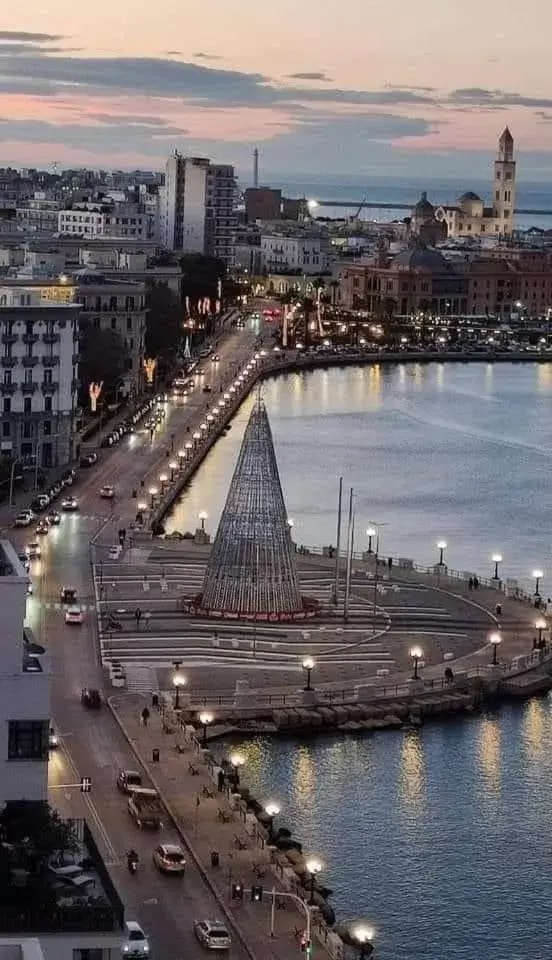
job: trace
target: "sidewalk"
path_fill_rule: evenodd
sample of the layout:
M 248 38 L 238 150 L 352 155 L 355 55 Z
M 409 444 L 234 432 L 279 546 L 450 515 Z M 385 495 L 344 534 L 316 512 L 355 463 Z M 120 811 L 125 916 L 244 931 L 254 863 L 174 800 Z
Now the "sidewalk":
M 164 733 L 162 714 L 153 709 L 146 729 L 140 722 L 140 712 L 149 701 L 139 696 L 112 696 L 110 700 L 113 712 L 135 754 L 147 772 L 176 824 L 191 854 L 242 933 L 252 954 L 259 960 L 285 960 L 302 955 L 298 936 L 306 929 L 306 917 L 290 898 L 276 898 L 274 938 L 270 937 L 272 889 L 289 891 L 291 887 L 284 882 L 284 863 L 289 863 L 284 855 L 266 847 L 266 833 L 251 815 L 245 816 L 225 792 L 219 792 L 202 753 L 195 741 L 185 737 L 184 731 Z M 253 903 L 248 891 L 242 900 L 231 899 L 231 886 L 238 881 L 247 891 L 260 883 L 264 889 L 262 902 Z M 327 927 L 315 923 L 315 908 L 311 935 L 314 960 L 323 960 L 329 956 L 314 932 L 320 927 L 322 940 Z M 211 853 L 217 851 L 221 864 L 217 869 L 211 865 Z M 159 749 L 159 763 L 152 762 L 152 749 Z M 308 901 L 309 891 L 299 888 L 299 895 Z M 332 955 L 339 958 L 340 940 L 336 937 L 337 948 Z M 329 942 L 335 940 L 330 933 Z

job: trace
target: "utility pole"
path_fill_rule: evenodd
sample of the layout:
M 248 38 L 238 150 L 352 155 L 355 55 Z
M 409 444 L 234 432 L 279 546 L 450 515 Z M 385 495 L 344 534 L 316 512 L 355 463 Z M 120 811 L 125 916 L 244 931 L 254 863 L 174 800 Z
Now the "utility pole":
M 339 477 L 339 484 L 338 506 L 337 527 L 337 541 L 336 552 L 335 573 L 334 596 L 334 606 L 338 605 L 339 584 L 340 564 L 341 534 L 342 507 L 343 477 Z

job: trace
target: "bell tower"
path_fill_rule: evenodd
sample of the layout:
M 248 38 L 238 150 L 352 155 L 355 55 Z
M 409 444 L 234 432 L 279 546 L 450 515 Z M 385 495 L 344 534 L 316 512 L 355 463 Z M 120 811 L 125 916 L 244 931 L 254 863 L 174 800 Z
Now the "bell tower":
M 494 164 L 494 185 L 493 214 L 499 228 L 497 232 L 503 235 L 510 235 L 513 230 L 513 218 L 515 203 L 515 185 L 516 163 L 514 159 L 514 140 L 507 126 L 498 140 L 498 146 L 497 157 Z

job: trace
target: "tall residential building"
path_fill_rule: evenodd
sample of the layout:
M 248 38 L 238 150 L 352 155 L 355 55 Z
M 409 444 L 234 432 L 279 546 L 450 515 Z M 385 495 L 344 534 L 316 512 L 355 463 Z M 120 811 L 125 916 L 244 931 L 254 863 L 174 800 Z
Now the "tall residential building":
M 67 302 L 53 302 L 34 286 L 14 285 L 0 286 L 0 452 L 4 455 L 49 467 L 68 463 L 73 457 L 72 440 L 78 388 L 78 325 L 80 310 L 79 304 Z
M 167 160 L 165 174 L 165 184 L 161 193 L 161 241 L 168 249 L 185 253 L 196 252 L 218 257 L 227 264 L 231 263 L 233 234 L 236 226 L 235 201 L 235 175 L 233 166 L 213 164 L 207 159 L 184 157 L 176 153 Z
M 20 800 L 45 801 L 48 796 L 48 773 L 50 697 L 50 680 L 43 649 L 34 644 L 31 634 L 24 626 L 29 578 L 11 542 L 0 539 L 0 605 L 2 628 L 2 643 L 0 647 L 0 810 L 7 802 Z

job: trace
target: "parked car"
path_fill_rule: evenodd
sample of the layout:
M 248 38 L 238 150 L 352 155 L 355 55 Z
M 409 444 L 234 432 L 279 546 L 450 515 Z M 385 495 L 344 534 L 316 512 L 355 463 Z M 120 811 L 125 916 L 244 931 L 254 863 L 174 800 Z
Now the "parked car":
M 49 730 L 49 750 L 57 749 L 59 745 L 59 738 L 53 726 Z
M 98 455 L 92 451 L 91 453 L 85 454 L 81 456 L 79 464 L 81 468 L 88 468 L 94 465 L 98 462 Z
M 231 937 L 226 927 L 221 921 L 201 920 L 194 923 L 194 932 L 200 944 L 210 950 L 228 950 L 231 945 Z
M 119 791 L 127 795 L 131 793 L 133 789 L 137 788 L 142 786 L 142 775 L 136 771 L 128 770 L 121 770 L 117 777 L 116 783 Z
M 202 389 L 204 393 L 208 393 L 212 392 L 212 388 L 210 384 L 205 384 Z
M 121 545 L 114 545 L 110 548 L 108 556 L 109 560 L 118 560 L 121 554 L 122 550 Z
M 18 553 L 18 558 L 22 564 L 27 574 L 30 570 L 30 563 L 29 558 L 26 552 Z
M 180 846 L 173 844 L 161 844 L 154 849 L 153 856 L 153 863 L 161 873 L 183 875 L 185 871 L 186 861 L 184 854 Z
M 31 525 L 35 518 L 35 513 L 31 510 L 24 510 L 17 514 L 14 521 L 14 527 L 27 527 Z

